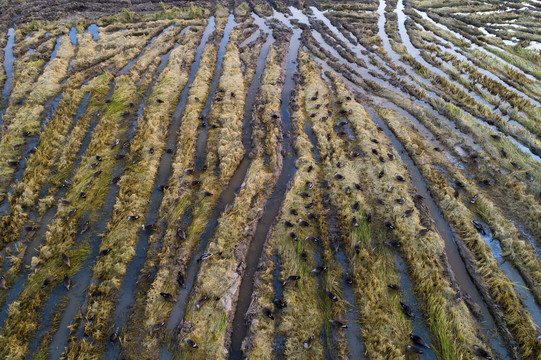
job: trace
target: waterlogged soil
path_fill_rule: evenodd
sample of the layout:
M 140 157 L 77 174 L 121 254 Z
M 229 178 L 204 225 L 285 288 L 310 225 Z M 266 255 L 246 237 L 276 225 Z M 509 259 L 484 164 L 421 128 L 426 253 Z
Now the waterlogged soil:
M 142 336 L 156 347 L 150 358 L 239 359 L 250 357 L 251 351 L 269 358 L 311 358 L 316 351 L 325 358 L 417 358 L 454 358 L 535 359 L 541 352 L 540 312 L 541 262 L 533 247 L 541 236 L 541 106 L 541 56 L 535 49 L 541 42 L 535 20 L 541 16 L 539 1 L 501 6 L 488 3 L 375 0 L 368 2 L 231 0 L 106 2 L 100 1 L 1 1 L 0 6 L 0 143 L 3 149 L 1 169 L 13 168 L 13 176 L 0 207 L 4 232 L 21 225 L 18 239 L 0 241 L 0 358 L 58 358 L 63 355 L 93 358 L 129 358 L 136 355 L 122 344 Z M 140 213 L 117 218 L 128 196 L 138 205 L 138 190 L 118 192 L 122 177 L 156 152 L 161 156 L 154 169 L 144 168 L 138 181 L 152 190 Z M 366 243 L 392 249 L 394 258 L 368 283 L 344 275 L 355 274 Z M 172 95 L 155 89 L 168 89 L 169 79 L 160 77 L 179 46 L 198 47 L 192 64 L 172 64 L 186 70 L 187 84 Z M 75 157 L 58 151 L 67 173 L 48 162 L 48 177 L 38 187 L 32 182 L 43 169 L 39 162 L 47 145 L 77 148 Z M 139 228 L 123 255 L 102 247 L 103 235 L 127 224 Z M 170 97 L 179 99 L 158 131 L 146 112 Z M 174 168 L 184 132 L 193 137 L 192 168 Z M 208 97 L 188 103 L 196 73 L 209 71 Z M 233 220 L 246 221 L 243 240 L 233 244 L 219 240 Z M 155 323 L 131 324 L 129 312 L 135 308 L 134 318 L 145 319 L 144 310 L 157 307 L 169 315 Z M 69 84 L 85 84 L 102 75 L 103 84 L 79 96 L 80 105 L 68 106 L 77 89 Z M 210 71 L 200 58 L 209 39 L 215 42 L 216 60 Z M 294 317 L 319 331 L 312 338 L 290 324 Z M 114 319 L 98 324 L 102 297 Z M 229 288 L 219 294 L 201 280 L 227 283 Z M 285 227 L 284 239 L 272 239 L 275 253 L 267 253 L 270 236 Z M 244 74 L 231 80 L 232 54 Z M 68 73 L 55 79 L 59 61 L 69 61 Z M 304 204 L 296 210 L 282 207 L 297 195 Z M 426 258 L 411 259 L 419 250 L 406 241 L 426 246 Z M 362 238 L 338 245 L 335 239 L 345 233 Z M 147 283 L 163 286 L 144 295 L 138 289 Z M 235 206 L 248 191 L 254 195 L 244 208 Z M 372 303 L 373 299 L 395 300 L 396 308 Z M 173 184 L 180 200 L 171 202 L 167 184 Z M 215 202 L 206 213 L 199 208 L 207 196 Z M 23 213 L 30 219 L 23 225 L 8 215 Z M 229 156 L 235 159 L 224 180 L 216 178 L 230 163 Z M 164 267 L 143 274 L 147 261 Z M 370 322 L 393 314 L 392 325 Z M 410 338 L 410 332 L 422 336 L 429 348 Z M 223 20 L 223 38 L 216 40 L 214 32 Z M 307 184 L 303 190 L 290 194 L 293 183 Z M 48 125 L 64 120 L 61 134 Z M 184 116 L 200 119 L 197 125 L 184 123 Z M 216 109 L 235 115 L 228 123 Z M 197 240 L 185 235 L 195 223 Z M 152 234 L 167 236 L 169 249 Z M 310 183 L 312 168 L 323 178 Z M 322 87 L 317 91 L 303 88 L 305 82 Z M 302 294 L 311 294 L 318 299 L 294 300 Z M 417 236 L 404 240 L 396 229 Z M 170 253 L 183 253 L 183 263 L 173 258 Z M 321 238 L 305 235 L 317 227 Z M 208 178 L 220 183 L 209 192 Z M 32 129 L 19 119 L 35 119 Z M 333 214 L 329 224 L 317 214 Z M 66 237 L 65 242 L 50 237 L 55 232 Z M 332 186 L 344 183 L 345 196 Z M 284 56 L 270 57 L 281 45 Z M 427 267 L 433 270 L 425 279 L 420 276 Z M 105 282 L 98 274 L 116 274 Z M 109 135 L 95 133 L 110 125 Z M 243 94 L 230 90 L 242 83 Z M 171 241 L 172 224 L 179 224 Z M 169 273 L 166 282 L 156 274 Z M 193 43 L 180 44 L 189 35 Z M 282 250 L 291 247 L 291 258 Z

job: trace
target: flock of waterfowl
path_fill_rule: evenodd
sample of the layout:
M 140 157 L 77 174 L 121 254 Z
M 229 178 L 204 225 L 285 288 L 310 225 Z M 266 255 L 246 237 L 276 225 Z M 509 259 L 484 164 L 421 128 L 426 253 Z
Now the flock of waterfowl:
M 53 7 L 42 16 L 30 10 L 10 19 L 0 15 L 0 256 L 0 357 L 4 359 L 244 359 L 541 359 L 541 61 L 541 1 L 444 1 L 426 0 L 306 1 L 223 0 L 215 1 L 128 4 L 120 12 L 89 3 L 64 16 Z M 15 13 L 19 5 L 8 2 L 0 7 Z M 27 9 L 39 9 L 41 3 L 29 0 Z

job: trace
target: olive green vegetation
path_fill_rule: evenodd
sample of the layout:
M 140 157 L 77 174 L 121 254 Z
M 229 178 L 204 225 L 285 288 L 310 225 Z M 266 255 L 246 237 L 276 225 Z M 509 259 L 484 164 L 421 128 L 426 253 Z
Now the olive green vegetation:
M 198 274 L 183 321 L 192 323 L 194 328 L 187 336 L 199 344 L 201 350 L 191 356 L 195 358 L 205 358 L 210 354 L 217 358 L 227 358 L 232 322 L 243 272 L 243 266 L 248 248 L 265 203 L 281 171 L 281 157 L 280 150 L 282 137 L 279 120 L 272 117 L 272 113 L 279 113 L 283 82 L 287 45 L 275 43 L 268 54 L 257 97 L 252 119 L 253 135 L 253 145 L 251 162 L 242 185 L 232 205 L 222 213 L 213 237 L 207 246 L 206 251 L 213 254 L 211 258 L 202 262 Z M 208 303 L 197 310 L 196 303 L 204 296 L 209 297 Z M 184 343 L 181 350 L 181 357 L 186 352 Z M 266 165 L 264 154 L 270 157 Z M 223 161 L 219 161 L 221 171 Z
M 525 358 L 534 357 L 539 353 L 539 345 L 535 337 L 540 333 L 512 285 L 513 284 L 499 268 L 498 263 L 489 247 L 469 222 L 476 218 L 461 201 L 453 196 L 454 190 L 445 177 L 433 168 L 434 161 L 428 158 L 428 153 L 434 153 L 440 164 L 445 164 L 446 168 L 450 170 L 454 168 L 445 158 L 436 152 L 426 152 L 427 144 L 413 130 L 404 128 L 401 124 L 398 116 L 389 111 L 379 111 L 379 113 L 403 143 L 424 176 L 428 181 L 438 201 L 441 210 L 446 218 L 456 229 L 460 237 L 472 253 L 475 259 L 474 265 L 477 273 L 487 285 L 488 290 L 493 299 L 501 308 L 507 325 L 521 347 L 521 352 Z M 501 216 L 487 198 L 482 197 L 474 208 L 480 212 L 481 217 L 494 227 L 496 236 L 502 236 L 501 244 L 506 256 L 517 264 L 519 269 L 527 276 L 532 287 L 534 296 L 539 299 L 539 261 L 535 255 L 532 248 L 523 241 L 516 238 L 518 232 L 508 223 L 506 224 Z M 458 172 L 452 175 L 467 184 L 466 189 L 475 185 L 462 176 L 457 176 Z
M 93 270 L 93 277 L 101 282 L 89 286 L 88 295 L 89 301 L 88 308 L 84 316 L 84 329 L 86 335 L 91 336 L 92 341 L 83 340 L 72 344 L 66 351 L 65 358 L 74 359 L 82 355 L 89 356 L 98 356 L 104 349 L 116 295 L 120 289 L 129 263 L 134 256 L 142 221 L 129 221 L 129 216 L 139 215 L 144 218 L 146 206 L 153 191 L 155 178 L 158 171 L 161 157 L 164 152 L 164 145 L 170 120 L 181 92 L 188 80 L 188 71 L 195 57 L 195 49 L 202 34 L 202 28 L 195 32 L 189 32 L 180 39 L 180 46 L 172 51 L 167 65 L 158 78 L 150 94 L 143 117 L 139 120 L 138 129 L 130 147 L 130 154 L 125 172 L 118 182 L 119 191 L 111 218 L 101 242 L 101 249 L 112 249 L 108 255 L 99 258 Z M 161 51 L 172 48 L 174 42 L 169 41 L 161 45 Z M 139 64 L 143 70 L 144 58 L 134 66 L 136 73 Z M 151 52 L 153 58 L 158 55 Z
M 217 53 L 217 46 L 226 23 L 226 19 L 218 17 L 216 27 L 214 41 L 207 44 L 203 52 L 198 70 L 190 89 L 186 106 L 182 115 L 182 122 L 177 141 L 177 149 L 172 162 L 172 172 L 160 209 L 160 218 L 164 218 L 163 230 L 158 229 L 149 239 L 150 247 L 141 274 L 147 274 L 153 267 L 158 267 L 158 271 L 152 283 L 141 282 L 138 289 L 136 307 L 131 316 L 129 326 L 123 341 L 125 352 L 131 356 L 154 353 L 158 340 L 150 330 L 155 323 L 147 320 L 151 313 L 157 319 L 165 319 L 172 308 L 158 294 L 175 282 L 177 265 L 177 255 L 181 248 L 177 245 L 178 239 L 177 229 L 181 217 L 190 205 L 190 200 L 196 196 L 197 188 L 186 185 L 195 179 L 197 175 L 192 176 L 185 170 L 193 169 L 196 155 L 197 135 L 201 120 L 199 118 L 204 106 L 203 99 L 208 97 L 216 67 Z M 163 245 L 160 249 L 151 246 L 158 241 L 163 241 Z M 151 289 L 156 287 L 157 293 Z
M 50 287 L 40 289 L 44 279 L 61 273 L 64 267 L 60 254 L 65 253 L 70 257 L 72 267 L 66 272 L 71 276 L 80 268 L 90 249 L 88 242 L 78 244 L 74 243 L 78 233 L 79 221 L 86 210 L 96 210 L 102 205 L 110 183 L 112 168 L 119 162 L 113 157 L 119 150 L 111 147 L 115 139 L 123 133 L 131 123 L 127 121 L 121 121 L 124 117 L 130 101 L 137 102 L 137 88 L 135 84 L 142 74 L 123 75 L 117 79 L 111 101 L 105 108 L 95 129 L 87 151 L 83 156 L 72 182 L 73 184 L 66 194 L 64 203 L 59 207 L 42 244 L 39 249 L 39 256 L 32 259 L 32 269 L 41 261 L 42 269 L 30 276 L 22 293 L 16 301 L 10 305 L 8 316 L 0 338 L 2 357 L 16 359 L 24 357 L 28 350 L 28 338 L 36 330 L 41 320 L 39 310 L 44 304 L 50 293 Z M 102 175 L 92 179 L 96 171 L 90 165 L 96 162 L 97 153 L 102 157 L 99 167 Z M 88 196 L 84 198 L 80 197 L 80 192 L 83 188 Z M 164 46 L 163 40 L 155 42 L 155 46 Z M 149 85 L 151 78 L 149 77 L 142 87 Z M 91 179 L 91 191 L 86 187 Z M 95 225 L 94 219 L 90 226 Z

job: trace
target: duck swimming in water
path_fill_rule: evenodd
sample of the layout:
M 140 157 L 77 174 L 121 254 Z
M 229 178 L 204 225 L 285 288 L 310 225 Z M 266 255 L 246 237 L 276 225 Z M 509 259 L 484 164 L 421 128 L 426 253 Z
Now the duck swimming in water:
M 120 327 L 116 327 L 116 329 L 111 333 L 109 337 L 109 341 L 111 344 L 112 346 L 118 340 L 119 328 Z
M 284 299 L 273 299 L 273 304 L 274 304 L 279 308 L 284 308 L 288 305 L 282 300 Z
M 63 283 L 66 289 L 69 291 L 71 286 L 71 281 L 70 277 L 66 274 L 65 273 Z
M 429 347 L 421 336 L 411 333 L 410 334 L 410 339 L 416 344 L 424 347 L 429 348 Z
M 402 302 L 400 302 L 400 304 L 404 312 L 407 317 L 413 317 L 413 313 L 410 307 L 406 304 Z
M 412 352 L 416 354 L 422 354 L 424 353 L 423 350 L 420 349 L 414 345 L 409 344 L 408 343 L 407 348 L 410 352 Z
M 41 289 L 42 289 L 52 284 L 55 277 L 56 277 L 55 275 L 50 277 L 49 277 L 45 279 L 41 287 Z
M 340 321 L 332 319 L 330 319 L 329 322 L 336 328 L 347 328 L 348 326 Z
M 492 358 L 489 353 L 485 350 L 476 345 L 474 345 L 474 347 L 476 354 L 483 358 L 488 359 L 492 359 Z

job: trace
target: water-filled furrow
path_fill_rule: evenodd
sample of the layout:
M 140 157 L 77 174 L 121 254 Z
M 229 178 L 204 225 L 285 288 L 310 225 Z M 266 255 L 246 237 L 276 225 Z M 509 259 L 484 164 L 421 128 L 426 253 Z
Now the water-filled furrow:
M 13 175 L 11 184 L 7 190 L 6 195 L 0 203 L 0 216 L 5 215 L 9 210 L 10 205 L 8 195 L 13 195 L 15 186 L 21 181 L 26 170 L 27 163 L 30 157 L 39 144 L 41 133 L 37 133 L 26 139 L 23 147 L 24 151 L 23 155 L 17 167 L 17 169 Z M 48 122 L 54 117 L 65 92 L 62 91 L 54 98 L 49 99 L 44 106 L 44 109 L 41 114 L 42 121 L 41 130 L 43 131 Z
M 267 55 L 274 40 L 271 32 L 263 45 L 256 63 L 256 71 L 246 96 L 244 116 L 244 125 L 242 137 L 242 143 L 245 150 L 245 155 L 237 169 L 231 178 L 228 184 L 221 193 L 216 206 L 214 209 L 200 238 L 198 247 L 192 255 L 186 270 L 185 279 L 185 287 L 181 289 L 179 296 L 173 309 L 167 326 L 169 330 L 175 328 L 183 318 L 192 288 L 195 282 L 199 266 L 197 259 L 204 253 L 218 223 L 218 220 L 226 208 L 232 204 L 241 186 L 251 162 L 248 153 L 252 146 L 251 144 L 252 130 L 250 125 L 252 117 L 252 112 L 258 90 L 260 86 L 261 76 L 265 67 Z M 167 359 L 172 357 L 172 354 L 163 348 L 159 359 Z
M 341 286 L 342 292 L 342 296 L 344 300 L 348 305 L 344 315 L 348 325 L 348 329 L 345 333 L 347 340 L 350 359 L 366 359 L 364 343 L 359 339 L 362 339 L 362 330 L 359 321 L 359 311 L 356 304 L 355 295 L 352 286 L 347 283 L 344 276 L 342 279 Z M 350 272 L 348 259 L 342 250 L 338 249 L 335 253 L 334 258 L 343 270 L 343 273 Z
M 282 129 L 284 134 L 283 147 L 285 154 L 282 164 L 282 171 L 270 197 L 264 206 L 263 215 L 258 223 L 246 256 L 246 265 L 239 291 L 237 306 L 235 312 L 232 329 L 232 343 L 230 353 L 230 359 L 242 359 L 241 346 L 248 330 L 245 317 L 250 305 L 254 286 L 253 281 L 262 252 L 266 237 L 279 213 L 289 183 L 296 171 L 295 164 L 297 157 L 292 148 L 291 140 L 292 128 L 289 107 L 292 92 L 295 86 L 294 76 L 297 71 L 297 60 L 300 43 L 301 30 L 293 28 L 293 35 L 290 42 L 286 68 L 286 75 L 282 95 L 281 111 Z
M 73 45 L 76 46 L 78 42 L 77 39 L 78 32 L 76 27 L 72 27 L 70 30 L 69 34 L 68 34 Z
M 201 115 L 202 122 L 203 122 L 198 131 L 196 148 L 197 150 L 197 154 L 195 162 L 195 171 L 200 171 L 203 165 L 206 156 L 205 152 L 208 135 L 208 117 L 211 109 L 211 105 L 216 95 L 218 84 L 222 70 L 223 59 L 229 43 L 231 32 L 238 24 L 236 22 L 233 14 L 229 14 L 227 23 L 225 27 L 223 36 L 220 42 L 218 53 L 218 57 L 214 79 L 211 85 L 211 88 Z
M 62 318 L 61 324 L 68 324 L 72 323 L 74 317 L 85 297 L 82 293 L 70 298 L 70 300 Z M 162 72 L 168 63 L 171 52 L 175 47 L 161 56 L 161 62 L 154 73 L 153 79 L 146 92 L 145 97 L 141 103 L 140 108 L 145 105 L 153 87 Z M 60 354 L 64 347 L 59 345 L 63 340 L 65 346 L 67 339 L 67 330 L 61 327 L 56 333 L 53 339 L 53 343 L 58 345 L 51 345 L 51 352 Z M 116 190 L 108 193 L 106 201 L 106 205 L 103 211 L 110 216 L 113 208 L 118 191 L 117 185 L 112 184 Z M 124 137 L 130 140 L 135 136 L 136 132 L 135 127 L 138 125 L 132 126 L 127 122 Z M 90 282 L 90 277 L 95 264 L 95 255 L 83 266 L 89 269 L 88 279 L 86 283 Z M 120 176 L 126 163 L 122 162 L 116 165 L 113 171 L 112 177 Z M 100 242 L 92 247 L 92 252 L 98 253 Z M 104 233 L 106 229 L 105 224 L 101 224 L 103 227 L 98 234 Z M 107 223 L 108 217 L 104 216 L 102 222 Z M 134 122 L 137 124 L 138 117 Z M 179 35 L 183 35 L 182 31 Z
M 494 59 L 502 60 L 495 55 L 490 52 L 483 47 L 472 42 L 466 37 L 461 34 L 454 31 L 450 29 L 446 26 L 440 23 L 435 21 L 427 15 L 427 13 L 418 9 L 414 9 L 421 17 L 423 19 L 429 22 L 438 27 L 444 31 L 452 35 L 461 40 L 466 41 L 471 48 L 475 50 L 478 50 L 491 57 Z M 477 70 L 481 72 L 485 75 L 505 86 L 506 83 L 496 75 L 482 67 L 477 67 Z M 530 80 L 534 81 L 536 80 L 532 75 L 524 73 L 523 71 L 511 63 L 505 62 L 505 64 L 514 70 L 529 78 Z M 541 104 L 535 100 L 526 95 L 519 90 L 514 87 L 513 90 L 517 92 L 521 96 L 529 100 L 537 106 L 541 106 Z M 456 49 L 461 53 L 465 53 L 467 52 L 461 49 Z
M 413 292 L 413 286 L 408 275 L 407 265 L 401 257 L 395 254 L 394 259 L 395 265 L 400 275 L 401 297 L 402 301 L 408 305 L 412 310 L 415 316 L 411 318 L 412 328 L 412 333 L 422 337 L 430 345 L 431 333 L 427 324 L 429 320 L 420 310 L 421 306 L 418 301 Z M 433 346 L 429 349 L 423 348 L 424 355 L 421 358 L 426 359 L 437 360 L 438 358 Z M 422 316 L 417 316 L 418 313 Z
M 130 69 L 134 66 L 145 53 L 146 51 L 155 41 L 157 39 L 162 35 L 172 28 L 174 28 L 174 24 L 164 29 L 158 34 L 151 39 L 148 43 L 141 51 L 137 57 L 131 60 L 121 69 L 117 72 L 117 76 L 124 75 L 128 73 Z
M 119 192 L 119 187 L 112 183 L 105 198 L 104 205 L 98 210 L 94 212 L 90 212 L 86 217 L 90 222 L 90 231 L 84 234 L 79 234 L 77 242 L 86 242 L 90 250 L 88 256 L 77 273 L 72 278 L 72 289 L 66 293 L 66 289 L 60 284 L 62 291 L 51 296 L 47 302 L 57 302 L 60 296 L 67 296 L 69 300 L 68 304 L 63 313 L 62 318 L 48 348 L 49 356 L 50 359 L 60 359 L 64 350 L 67 345 L 67 341 L 70 334 L 82 338 L 83 325 L 80 325 L 77 333 L 72 334 L 68 326 L 72 325 L 75 317 L 84 306 L 88 304 L 87 291 L 92 279 L 93 269 L 97 261 L 101 243 L 102 235 L 107 231 L 107 224 L 113 213 L 115 201 Z M 114 168 L 111 176 L 113 177 L 121 175 L 125 166 L 125 160 L 118 163 Z M 47 323 L 42 323 L 41 327 L 47 326 Z M 37 336 L 34 341 L 39 340 Z
M 85 33 L 89 33 L 92 34 L 94 42 L 95 41 L 99 39 L 99 27 L 94 23 L 90 25 L 85 32 Z
M 63 36 L 61 35 L 57 38 L 55 46 L 51 55 L 48 62 L 43 66 L 43 71 L 49 66 L 52 61 L 52 60 L 56 59 L 57 53 L 61 44 L 61 43 Z
M 8 316 L 8 308 L 19 296 L 24 289 L 28 277 L 32 270 L 30 270 L 28 266 L 30 265 L 32 257 L 36 255 L 39 245 L 43 240 L 48 229 L 48 225 L 52 220 L 56 212 L 56 208 L 52 208 L 43 216 L 39 223 L 38 230 L 33 234 L 31 243 L 24 244 L 27 248 L 23 257 L 21 270 L 18 276 L 17 276 L 13 285 L 9 286 L 9 289 L 3 298 L 3 305 L 0 314 L 0 328 L 2 328 Z M 29 235 L 25 230 L 20 238 L 23 239 Z
M 0 104 L 0 128 L 3 123 L 3 115 L 8 102 L 9 97 L 11 93 L 13 86 L 14 59 L 13 48 L 15 45 L 15 32 L 13 28 L 10 28 L 7 33 L 8 39 L 7 43 L 4 49 L 4 60 L 3 65 L 6 77 L 2 93 L 2 100 Z
M 133 304 L 137 278 L 144 264 L 149 244 L 150 232 L 141 231 L 139 235 L 139 240 L 137 244 L 135 256 L 129 265 L 125 276 L 122 285 L 118 299 L 118 304 L 115 310 L 115 327 L 124 328 L 129 314 L 129 307 Z M 181 125 L 181 120 L 188 98 L 190 87 L 194 80 L 199 68 L 203 51 L 207 43 L 210 36 L 215 31 L 215 23 L 212 17 L 204 32 L 201 41 L 196 51 L 196 57 L 190 69 L 189 78 L 187 83 L 181 93 L 179 101 L 174 111 L 168 131 L 165 148 L 172 149 L 174 154 L 176 149 L 176 137 Z M 151 195 L 148 210 L 145 219 L 146 224 L 156 224 L 161 228 L 165 229 L 167 226 L 163 219 L 158 219 L 159 212 L 164 195 L 163 191 L 158 186 L 167 184 L 172 172 L 172 154 L 164 153 L 161 158 L 157 177 L 155 183 L 155 188 Z M 121 351 L 120 347 L 109 344 L 105 356 L 107 358 L 117 358 Z M 158 69 L 157 75 L 167 64 L 168 58 L 162 58 L 162 63 Z
M 488 310 L 486 303 L 474 283 L 458 250 L 452 230 L 429 192 L 429 188 L 420 171 L 406 151 L 402 144 L 375 111 L 369 107 L 365 106 L 365 108 L 373 122 L 382 128 L 385 134 L 397 152 L 400 156 L 402 161 L 407 167 L 417 193 L 424 197 L 424 202 L 434 222 L 436 229 L 445 243 L 447 261 L 453 273 L 455 279 L 462 293 L 469 295 L 471 302 L 477 305 L 482 315 L 482 321 L 478 323 L 489 341 L 492 348 L 500 354 L 507 354 L 503 339 L 495 330 L 497 329 L 493 316 Z
M 522 299 L 526 309 L 530 314 L 537 327 L 541 328 L 541 305 L 536 302 L 534 297 L 521 275 L 518 269 L 517 269 L 509 262 L 505 258 L 499 240 L 495 238 L 492 231 L 489 226 L 477 217 L 476 221 L 481 225 L 483 229 L 480 233 L 480 236 L 491 249 L 495 258 L 498 262 L 500 268 L 510 280 L 516 292 Z

